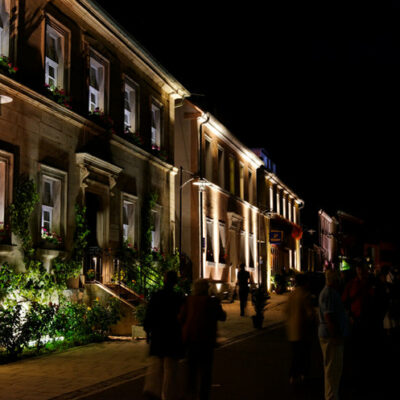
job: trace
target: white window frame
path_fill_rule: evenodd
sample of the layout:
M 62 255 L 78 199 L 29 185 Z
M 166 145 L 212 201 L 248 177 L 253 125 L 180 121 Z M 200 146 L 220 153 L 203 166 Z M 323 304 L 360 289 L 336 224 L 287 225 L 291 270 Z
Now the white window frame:
M 151 144 L 153 149 L 160 149 L 161 147 L 161 135 L 162 113 L 162 107 L 159 103 L 154 100 L 153 100 L 151 104 Z M 157 113 L 158 110 L 158 115 Z
M 14 154 L 0 150 L 0 160 L 1 166 L 0 173 L 3 173 L 0 176 L 0 208 L 0 229 L 4 229 L 4 226 L 7 225 L 6 216 L 6 211 L 8 206 L 12 203 L 13 183 L 13 176 L 14 158 Z
M 44 30 L 45 34 L 44 65 L 45 63 L 45 83 L 51 86 L 68 91 L 68 76 L 69 64 L 70 34 L 71 36 L 70 30 L 61 24 L 54 18 L 50 15 L 47 14 L 45 20 L 46 21 Z M 47 45 L 48 47 L 50 37 L 55 40 L 56 51 L 58 60 L 54 60 L 47 56 Z M 55 69 L 55 79 L 51 78 L 49 74 L 49 66 Z M 55 80 L 54 84 L 50 83 L 50 79 Z
M 93 112 L 96 108 L 103 112 L 107 112 L 107 100 L 108 86 L 109 78 L 108 80 L 109 70 L 109 62 L 99 54 L 92 49 L 90 49 L 89 62 L 89 86 L 88 90 L 89 94 L 88 103 L 88 108 L 89 112 Z M 91 85 L 90 79 L 91 69 L 94 69 L 96 73 L 96 77 L 98 88 Z M 95 102 L 92 102 L 92 94 L 96 97 Z
M 39 179 L 41 191 L 41 203 L 40 226 L 40 233 L 43 234 L 44 220 L 44 212 L 47 211 L 51 214 L 50 221 L 50 226 L 49 233 L 55 232 L 62 237 L 66 237 L 67 221 L 66 222 L 67 212 L 67 186 L 68 184 L 66 172 L 53 167 L 48 166 L 44 164 L 39 164 Z M 44 204 L 44 187 L 46 182 L 51 183 L 51 199 L 50 204 Z M 57 216 L 57 221 L 54 220 L 56 212 Z
M 45 71 L 45 83 L 51 86 L 60 88 L 64 88 L 64 78 L 63 80 L 64 72 L 64 36 L 60 32 L 56 31 L 53 27 L 46 23 L 46 48 Z M 56 48 L 55 49 L 56 53 L 57 51 L 58 62 L 52 59 L 47 56 L 47 50 L 48 42 L 50 37 L 54 39 Z M 55 78 L 51 77 L 49 71 L 51 66 L 55 72 Z M 50 83 L 50 79 L 54 81 L 54 83 Z
M 10 49 L 10 20 L 11 0 L 2 0 L 0 3 L 3 7 L 0 10 L 0 16 L 1 22 L 3 26 L 0 26 L 0 55 L 8 57 Z
M 131 80 L 125 79 L 124 84 L 124 130 L 133 133 L 137 132 L 137 124 L 138 126 L 137 120 L 138 100 L 137 102 L 138 96 L 138 85 L 133 83 Z M 129 99 L 129 103 L 130 111 L 125 106 L 125 99 L 126 93 L 128 93 Z
M 122 237 L 124 242 L 127 242 L 132 245 L 136 245 L 136 231 L 137 225 L 136 221 L 137 221 L 136 215 L 137 203 L 137 197 L 126 193 L 122 193 L 121 215 Z M 124 210 L 125 206 L 132 206 L 132 212 L 127 214 L 128 224 L 124 224 Z
M 160 252 L 161 244 L 161 206 L 157 205 L 151 210 L 152 216 L 153 219 L 154 217 L 154 225 L 152 231 L 152 239 L 151 246 L 153 250 L 156 249 Z
M 43 236 L 44 230 L 45 228 L 49 234 L 53 231 L 53 207 L 51 206 L 43 205 L 42 203 L 41 222 L 41 233 Z M 49 218 L 47 222 L 45 219 L 45 213 L 48 212 L 49 214 Z M 47 223 L 48 223 L 48 227 L 47 229 L 45 225 Z

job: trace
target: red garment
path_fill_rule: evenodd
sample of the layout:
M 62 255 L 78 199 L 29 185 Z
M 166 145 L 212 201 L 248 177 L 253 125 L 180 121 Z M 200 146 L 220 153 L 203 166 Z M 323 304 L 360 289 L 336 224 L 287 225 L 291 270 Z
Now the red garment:
M 360 318 L 367 310 L 370 298 L 373 294 L 373 289 L 366 278 L 361 279 L 358 277 L 353 278 L 346 286 L 344 291 L 342 295 L 342 300 L 345 305 L 349 305 L 351 314 L 354 318 Z
M 180 319 L 182 322 L 183 341 L 187 344 L 194 343 L 207 343 L 214 346 L 216 340 L 217 326 L 217 321 L 220 320 L 222 321 L 226 319 L 226 314 L 223 310 L 218 300 L 209 296 L 194 295 L 192 296 L 188 296 L 182 308 Z

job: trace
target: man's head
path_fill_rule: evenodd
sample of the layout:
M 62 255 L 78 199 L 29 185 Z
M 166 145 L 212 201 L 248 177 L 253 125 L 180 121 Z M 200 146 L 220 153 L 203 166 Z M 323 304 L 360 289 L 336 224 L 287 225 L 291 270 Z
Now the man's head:
M 339 285 L 339 277 L 336 271 L 332 270 L 333 269 L 328 269 L 325 273 L 326 286 L 337 288 Z
M 209 287 L 209 281 L 205 279 L 199 279 L 195 281 L 193 285 L 193 295 L 200 296 L 208 295 Z
M 245 264 L 243 263 L 242 263 L 239 265 L 239 269 L 242 270 L 246 269 L 245 268 Z

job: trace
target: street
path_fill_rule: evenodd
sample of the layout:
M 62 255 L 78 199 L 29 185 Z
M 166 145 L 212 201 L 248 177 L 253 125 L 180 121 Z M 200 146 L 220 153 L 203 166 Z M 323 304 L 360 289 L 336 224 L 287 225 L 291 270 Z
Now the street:
M 323 399 L 323 375 L 321 355 L 316 337 L 314 341 L 311 356 L 310 378 L 303 386 L 294 386 L 289 384 L 288 377 L 290 349 L 285 337 L 285 332 L 282 326 L 274 329 L 258 332 L 240 340 L 234 341 L 217 349 L 215 353 L 214 374 L 211 400 L 240 400 L 245 399 L 260 400 L 268 398 L 273 399 L 280 399 L 319 400 Z M 390 393 L 391 385 L 395 386 L 393 376 L 396 370 L 390 369 L 389 358 L 381 352 L 380 356 L 385 357 L 386 364 L 371 365 L 373 379 L 364 378 L 362 389 L 356 387 L 351 363 L 347 358 L 342 384 L 342 399 L 370 399 L 374 398 L 385 399 L 394 398 Z M 144 378 L 142 376 L 132 380 L 85 397 L 78 398 L 88 400 L 104 400 L 117 398 L 121 400 L 136 399 L 144 399 L 142 392 Z M 395 353 L 391 352 L 393 359 L 395 358 Z

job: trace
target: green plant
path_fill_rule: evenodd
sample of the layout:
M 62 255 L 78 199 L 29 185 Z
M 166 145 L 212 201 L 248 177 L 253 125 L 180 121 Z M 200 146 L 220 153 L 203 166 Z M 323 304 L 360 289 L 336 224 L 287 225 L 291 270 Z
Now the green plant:
M 25 175 L 21 175 L 16 186 L 15 193 L 14 202 L 10 205 L 9 209 L 12 231 L 20 238 L 24 255 L 24 260 L 27 268 L 29 268 L 31 262 L 34 258 L 34 253 L 32 237 L 30 231 L 29 226 L 32 214 L 39 200 L 39 196 L 37 192 L 35 182 Z
M 92 111 L 89 111 L 88 116 L 89 119 L 97 124 L 102 127 L 109 133 L 115 134 L 114 126 L 114 122 L 111 117 L 110 117 L 98 108 L 96 108 Z
M 10 76 L 15 75 L 18 70 L 18 68 L 13 66 L 9 58 L 3 55 L 1 55 L 0 58 L 0 72 L 2 72 Z
M 15 304 L 15 305 L 6 307 L 4 306 L 0 306 L 0 347 L 4 348 L 9 357 L 13 358 L 22 352 L 23 347 L 26 346 L 29 340 L 29 330 L 25 327 L 22 311 L 22 304 Z
M 41 230 L 41 238 L 46 241 L 53 244 L 58 245 L 60 245 L 62 242 L 62 238 L 55 232 L 49 232 L 46 228 L 42 227 Z
M 90 328 L 92 334 L 98 336 L 102 338 L 106 337 L 110 332 L 110 328 L 113 324 L 117 323 L 120 317 L 119 302 L 115 299 L 111 299 L 107 305 L 102 305 L 97 299 L 93 302 L 91 307 L 89 307 L 87 312 L 86 323 Z
M 45 84 L 45 95 L 53 100 L 59 104 L 69 109 L 73 109 L 72 108 L 70 104 L 70 97 L 66 95 L 64 89 L 60 89 L 56 87 L 53 85 Z
M 147 303 L 143 302 L 142 302 L 135 307 L 134 315 L 138 325 L 141 326 L 143 326 L 144 321 L 147 308 Z

